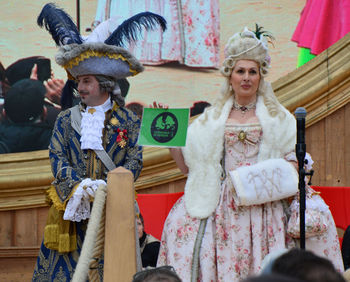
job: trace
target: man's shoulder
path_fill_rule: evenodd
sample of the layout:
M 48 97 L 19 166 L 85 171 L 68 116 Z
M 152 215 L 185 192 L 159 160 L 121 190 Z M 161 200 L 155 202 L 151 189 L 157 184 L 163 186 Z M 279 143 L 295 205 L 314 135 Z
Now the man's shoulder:
M 114 115 L 119 116 L 124 119 L 131 120 L 134 122 L 139 122 L 140 120 L 138 116 L 132 111 L 125 107 L 118 107 L 113 113 Z
M 57 119 L 68 118 L 70 118 L 71 114 L 71 109 L 74 109 L 72 108 L 74 107 L 63 110 L 58 114 Z

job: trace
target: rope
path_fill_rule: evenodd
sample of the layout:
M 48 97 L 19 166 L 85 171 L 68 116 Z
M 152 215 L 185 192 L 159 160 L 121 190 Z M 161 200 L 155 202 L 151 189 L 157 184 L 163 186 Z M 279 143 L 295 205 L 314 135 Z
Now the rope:
M 204 219 L 201 219 L 199 229 L 196 238 L 194 246 L 194 250 L 193 254 L 191 272 L 191 282 L 196 282 L 198 281 L 199 263 L 199 257 L 202 240 L 204 235 L 208 217 Z
M 107 186 L 102 184 L 98 188 L 96 192 L 93 207 L 91 212 L 91 216 L 88 224 L 86 234 L 81 252 L 75 272 L 73 276 L 72 282 L 79 282 L 86 281 L 90 263 L 92 255 L 95 249 L 94 248 L 97 237 L 98 228 L 99 226 L 105 210 L 105 204 L 107 192 Z M 103 232 L 104 234 L 104 227 Z
M 106 209 L 104 205 L 102 216 L 99 227 L 99 229 L 96 240 L 95 246 L 94 248 L 92 257 L 90 261 L 89 277 L 89 281 L 95 282 L 100 280 L 99 275 L 98 268 L 99 270 L 99 259 L 101 259 L 103 255 L 104 250 L 105 236 L 105 224 L 106 212 L 105 214 Z

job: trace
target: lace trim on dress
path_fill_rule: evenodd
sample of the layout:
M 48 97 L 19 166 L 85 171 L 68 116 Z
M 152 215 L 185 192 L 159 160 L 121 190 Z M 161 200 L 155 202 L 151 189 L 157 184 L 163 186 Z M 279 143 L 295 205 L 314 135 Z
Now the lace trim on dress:
M 259 149 L 259 146 L 257 146 L 261 141 L 262 136 L 262 132 L 260 124 L 256 123 L 250 124 L 238 125 L 227 123 L 225 133 L 225 146 L 228 146 L 232 149 L 228 151 L 229 154 L 233 153 L 232 150 L 239 155 L 243 155 L 246 157 L 250 157 L 256 155 Z M 243 156 L 240 157 L 243 158 Z

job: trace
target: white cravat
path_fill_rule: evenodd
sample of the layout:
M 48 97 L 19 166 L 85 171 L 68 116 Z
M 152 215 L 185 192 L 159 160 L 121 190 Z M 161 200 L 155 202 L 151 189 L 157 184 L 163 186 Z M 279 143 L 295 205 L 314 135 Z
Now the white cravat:
M 81 130 L 81 139 L 80 137 L 81 145 L 81 149 L 103 150 L 102 141 L 102 134 L 104 126 L 105 112 L 112 108 L 112 103 L 109 98 L 101 105 L 93 107 L 87 106 L 86 111 L 82 113 Z

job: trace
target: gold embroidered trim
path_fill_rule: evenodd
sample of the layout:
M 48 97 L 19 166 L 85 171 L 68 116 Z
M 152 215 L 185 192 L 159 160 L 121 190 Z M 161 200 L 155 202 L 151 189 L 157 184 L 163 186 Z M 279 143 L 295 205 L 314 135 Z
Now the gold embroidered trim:
M 79 185 L 79 183 L 73 187 L 73 188 L 70 194 L 64 202 L 63 203 L 57 194 L 56 189 L 54 185 L 51 185 L 49 189 L 47 191 L 47 196 L 52 202 L 54 207 L 58 210 L 64 211 L 67 203 L 74 193 Z
M 74 222 L 64 220 L 63 217 L 64 211 L 59 211 L 52 205 L 49 210 L 47 221 L 44 231 L 44 244 L 48 249 L 56 250 L 61 253 L 71 252 L 77 249 L 76 227 L 76 223 Z
M 131 65 L 127 59 L 121 55 L 119 54 L 112 54 L 105 52 L 90 50 L 88 50 L 83 52 L 78 56 L 72 59 L 63 66 L 66 69 L 71 69 L 75 66 L 79 65 L 79 63 L 91 57 L 108 57 L 111 59 L 116 59 L 116 60 L 120 59 L 127 62 L 129 65 L 129 70 L 133 75 L 133 76 L 139 73 L 135 70 L 131 69 Z

